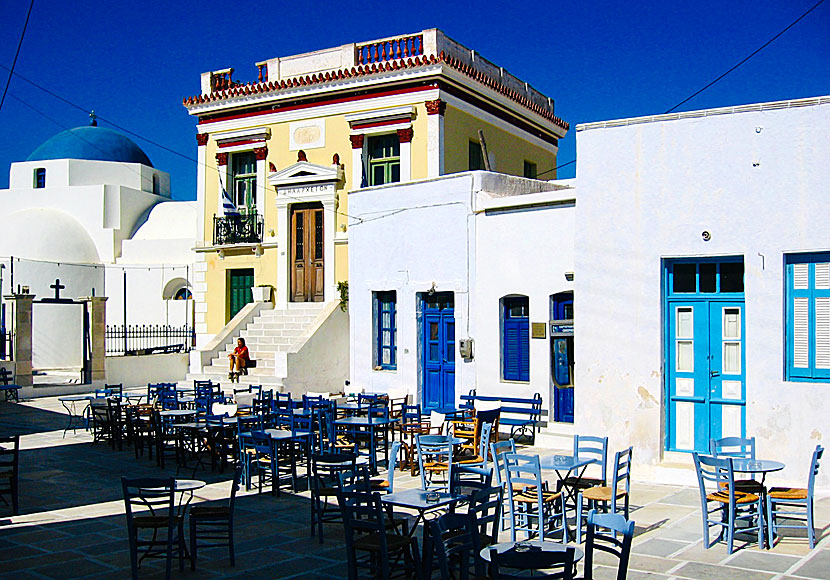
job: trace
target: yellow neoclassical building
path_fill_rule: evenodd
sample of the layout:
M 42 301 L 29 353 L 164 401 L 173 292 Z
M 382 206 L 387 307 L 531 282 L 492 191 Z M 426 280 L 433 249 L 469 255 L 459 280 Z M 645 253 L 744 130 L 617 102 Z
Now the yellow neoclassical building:
M 414 180 L 486 167 L 479 131 L 483 132 L 488 165 L 491 170 L 530 178 L 555 167 L 559 140 L 569 126 L 555 115 L 553 100 L 435 28 L 421 32 L 266 60 L 251 68 L 253 82 L 237 81 L 231 68 L 201 74 L 201 94 L 183 99 L 187 112 L 197 118 L 198 167 L 197 198 L 201 209 L 195 285 L 197 343 L 219 353 L 218 341 L 230 341 L 253 317 L 251 303 L 264 300 L 275 310 L 299 310 L 314 303 L 332 304 L 339 301 L 338 283 L 348 281 L 349 190 Z

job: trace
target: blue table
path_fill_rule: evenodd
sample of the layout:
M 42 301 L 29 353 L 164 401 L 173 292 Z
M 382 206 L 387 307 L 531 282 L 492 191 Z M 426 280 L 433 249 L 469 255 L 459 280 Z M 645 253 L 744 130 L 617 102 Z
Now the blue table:
M 386 418 L 363 416 L 357 417 L 353 417 L 338 418 L 334 423 L 336 427 L 344 427 L 354 432 L 361 430 L 365 430 L 368 434 L 369 442 L 370 465 L 373 473 L 377 473 L 377 462 L 375 444 L 375 433 L 377 429 L 383 429 L 387 431 L 387 435 L 384 439 L 384 453 L 388 463 L 388 428 L 400 419 L 396 418 Z

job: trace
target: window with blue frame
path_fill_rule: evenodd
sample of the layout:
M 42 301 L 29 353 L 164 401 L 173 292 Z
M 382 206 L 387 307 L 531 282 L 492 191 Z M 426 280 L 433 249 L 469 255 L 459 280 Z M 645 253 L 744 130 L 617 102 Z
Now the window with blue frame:
M 509 381 L 529 381 L 529 305 L 527 296 L 502 298 L 502 379 Z
M 46 168 L 36 168 L 34 171 L 34 188 L 46 188 Z
M 826 253 L 794 254 L 785 255 L 786 275 L 786 379 L 796 381 L 830 381 L 830 252 Z
M 376 347 L 375 368 L 386 370 L 395 370 L 397 366 L 396 357 L 396 291 L 383 291 L 374 293 L 375 329 Z

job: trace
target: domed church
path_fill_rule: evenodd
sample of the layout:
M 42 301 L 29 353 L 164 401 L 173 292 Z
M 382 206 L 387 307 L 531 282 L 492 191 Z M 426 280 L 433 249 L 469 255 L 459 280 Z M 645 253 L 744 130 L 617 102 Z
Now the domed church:
M 35 294 L 33 329 L 34 367 L 62 367 L 67 360 L 76 360 L 79 347 L 73 337 L 69 353 L 47 354 L 46 344 L 60 345 L 62 323 L 52 315 L 38 314 L 40 299 L 74 299 L 91 296 L 106 297 L 107 326 L 148 325 L 192 326 L 191 279 L 197 223 L 195 202 L 171 201 L 169 174 L 154 167 L 146 153 L 131 139 L 113 130 L 97 126 L 93 118 L 92 125 L 66 130 L 48 139 L 23 161 L 11 164 L 8 190 L 0 190 L 0 280 L 3 295 L 24 293 Z M 39 333 L 47 333 L 49 338 L 38 339 Z M 62 350 L 59 346 L 49 346 L 49 350 Z

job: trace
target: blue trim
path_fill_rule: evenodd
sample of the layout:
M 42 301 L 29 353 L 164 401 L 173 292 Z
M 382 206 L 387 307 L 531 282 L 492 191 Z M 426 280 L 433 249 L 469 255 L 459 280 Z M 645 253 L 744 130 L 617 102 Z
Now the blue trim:
M 528 297 L 524 297 L 503 298 L 502 314 L 503 318 L 502 329 L 502 370 L 503 380 L 529 382 L 529 316 Z
M 827 382 L 830 378 L 830 369 L 816 369 L 816 323 L 815 306 L 817 298 L 830 298 L 830 289 L 815 289 L 815 267 L 817 263 L 830 263 L 830 252 L 823 253 L 784 254 L 786 275 L 785 298 L 786 315 L 785 322 L 786 335 L 785 356 L 785 380 L 796 382 Z M 794 367 L 794 302 L 796 298 L 808 298 L 808 325 L 809 349 L 808 366 L 804 368 Z M 793 268 L 795 264 L 808 264 L 809 269 L 808 278 L 808 289 L 794 289 Z
M 397 366 L 396 353 L 396 292 L 392 291 L 374 292 L 375 303 L 376 353 L 376 365 L 384 370 L 396 370 Z

